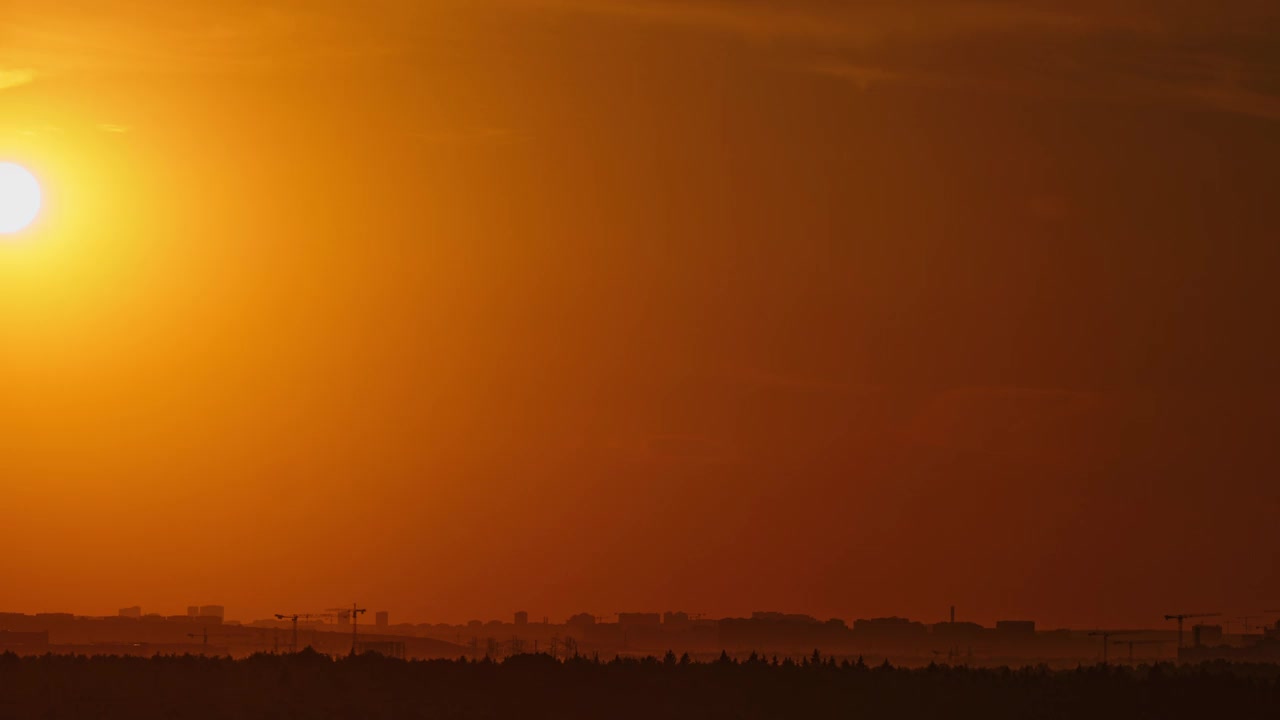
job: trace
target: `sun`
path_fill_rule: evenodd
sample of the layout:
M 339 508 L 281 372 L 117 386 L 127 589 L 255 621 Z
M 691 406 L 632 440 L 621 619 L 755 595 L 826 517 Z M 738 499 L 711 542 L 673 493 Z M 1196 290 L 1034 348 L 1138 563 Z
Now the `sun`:
M 42 193 L 39 183 L 33 174 L 21 165 L 0 161 L 0 234 L 12 234 L 24 230 L 36 219 L 42 204 Z

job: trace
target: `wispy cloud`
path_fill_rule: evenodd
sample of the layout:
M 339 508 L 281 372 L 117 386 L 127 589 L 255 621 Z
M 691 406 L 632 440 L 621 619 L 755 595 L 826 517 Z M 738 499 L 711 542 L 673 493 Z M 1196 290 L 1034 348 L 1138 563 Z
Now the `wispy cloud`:
M 33 69 L 0 69 L 0 91 L 14 88 L 33 83 L 37 75 Z
M 1110 398 L 1098 393 L 1055 388 L 991 387 L 967 387 L 944 391 L 925 404 L 905 426 L 905 438 L 913 445 L 967 453 L 989 454 L 1060 466 L 1075 455 L 1096 449 L 1105 436 L 1104 428 L 1115 408 Z
M 38 137 L 49 137 L 60 136 L 66 133 L 65 129 L 60 126 L 49 124 L 32 126 L 19 126 L 7 130 L 23 137 L 33 138 Z
M 1262 93 L 1242 88 L 1218 85 L 1214 86 L 1185 88 L 1184 93 L 1188 98 L 1225 112 L 1264 119 L 1280 121 L 1280 96 Z
M 1165 92 L 1221 111 L 1264 119 L 1280 120 L 1280 53 L 1271 59 L 1241 58 L 1219 50 L 1191 55 L 1182 62 L 1183 69 L 1179 77 L 1167 84 Z
M 848 81 L 861 90 L 869 89 L 872 85 L 895 80 L 901 79 L 901 72 L 892 71 L 881 67 L 843 63 L 827 63 L 813 66 L 812 71 L 819 74 Z
M 848 39 L 847 29 L 823 22 L 821 18 L 802 11 L 757 5 L 747 6 L 718 2 L 685 2 L 621 0 L 614 2 L 601 2 L 594 0 L 529 0 L 519 3 L 524 6 L 564 12 L 572 12 L 652 23 L 673 24 L 756 37 L 773 37 L 796 36 L 814 38 Z
M 217 5 L 173 3 L 157 4 L 147 15 L 147 23 L 132 21 L 125 15 L 92 7 L 72 16 L 34 4 L 0 20 L 0 62 L 55 72 L 111 72 L 184 74 L 227 71 L 306 70 L 328 63 L 348 62 L 351 58 L 385 55 L 388 51 L 384 38 L 376 33 L 352 31 L 361 19 L 353 14 L 321 8 L 268 3 Z
M 819 0 L 793 0 L 773 2 L 762 0 L 615 0 L 607 3 L 599 0 L 518 0 L 520 6 L 685 26 L 764 39 L 818 41 L 845 46 L 865 46 L 910 39 L 939 38 L 1000 32 L 1045 30 L 1077 32 L 1100 26 L 1135 26 L 1144 24 L 1139 16 L 1110 12 L 1105 15 L 1083 13 L 1046 7 L 1042 4 L 990 1 L 924 1 L 908 3 L 826 2 Z
M 428 143 L 445 145 L 484 142 L 503 142 L 513 139 L 517 133 L 509 129 L 500 127 L 474 127 L 470 128 L 438 130 L 422 130 L 409 133 L 411 137 Z
M 231 7 L 155 2 L 146 25 L 124 21 L 118 13 L 85 11 L 69 15 L 39 3 L 16 9 L 0 21 L 0 68 L 0 90 L 25 85 L 43 73 L 124 71 L 129 73 L 312 72 L 324 67 L 348 67 L 360 60 L 410 52 L 422 42 L 416 35 L 440 8 L 501 7 L 519 19 L 519 13 L 556 13 L 612 23 L 727 35 L 774 50 L 779 62 L 842 81 L 857 91 L 888 85 L 908 85 L 931 91 L 1048 96 L 1084 102 L 1156 103 L 1280 120 L 1280 56 L 1272 39 L 1280 32 L 1280 16 L 1271 0 L 1225 0 L 1216 4 L 1025 0 L 599 0 L 437 0 L 431 10 L 382 8 L 382 12 L 356 12 L 335 0 L 317 0 L 312 3 L 231 3 Z
M 1138 5 L 1088 0 L 1065 4 L 1003 0 L 920 0 L 911 3 L 839 2 L 832 0 L 614 0 L 519 0 L 522 6 L 640 23 L 659 24 L 722 33 L 790 48 L 799 69 L 846 81 L 859 91 L 887 83 L 974 93 L 1056 97 L 1078 101 L 1164 103 L 1280 120 L 1280 58 L 1267 39 L 1280 29 L 1280 13 L 1256 0 L 1227 0 L 1227 8 L 1184 5 Z

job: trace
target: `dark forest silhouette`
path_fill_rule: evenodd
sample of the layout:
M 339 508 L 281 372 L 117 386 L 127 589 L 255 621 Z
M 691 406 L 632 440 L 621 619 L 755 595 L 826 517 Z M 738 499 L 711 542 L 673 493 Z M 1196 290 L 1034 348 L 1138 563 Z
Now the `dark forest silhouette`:
M 356 718 L 767 718 L 848 717 L 875 718 L 1280 718 L 1280 666 L 1209 663 L 1196 666 L 1086 667 L 1055 672 L 1043 667 L 991 669 L 940 666 L 912 669 L 812 656 L 799 662 L 755 655 L 741 662 L 724 655 L 719 661 L 700 663 L 668 652 L 663 658 L 572 658 L 560 662 L 547 655 L 518 655 L 505 660 L 403 661 L 372 654 L 335 660 L 309 650 L 293 655 L 260 654 L 241 660 L 186 655 L 150 658 L 0 655 L 0 717 L 85 718 L 270 718 L 293 717 Z

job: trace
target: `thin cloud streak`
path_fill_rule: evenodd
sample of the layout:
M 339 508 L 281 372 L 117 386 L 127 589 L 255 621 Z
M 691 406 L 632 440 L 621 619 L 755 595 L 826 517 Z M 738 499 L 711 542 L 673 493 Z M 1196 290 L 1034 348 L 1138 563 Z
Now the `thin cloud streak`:
M 36 75 L 35 70 L 24 68 L 22 69 L 0 69 L 0 91 L 11 89 L 23 86 L 34 82 Z
M 815 73 L 849 81 L 860 90 L 866 90 L 875 85 L 902 79 L 902 74 L 879 67 L 839 63 L 817 65 L 811 69 Z
M 32 10 L 25 16 L 0 22 L 0 32 L 6 40 L 0 51 L 0 62 L 34 68 L 42 72 L 73 73 L 100 72 L 168 74 L 244 71 L 311 70 L 318 64 L 347 62 L 357 58 L 384 56 L 394 51 L 380 38 L 352 40 L 349 23 L 318 12 L 268 7 L 212 13 L 165 11 L 158 20 L 167 28 L 160 43 L 153 28 L 123 21 L 113 14 L 84 12 L 69 22 L 59 16 Z
M 1151 28 L 1140 17 L 1116 13 L 1101 17 L 1000 2 L 956 2 L 941 4 L 903 4 L 751 3 L 713 1 L 685 2 L 626 0 L 602 2 L 591 0 L 523 0 L 517 6 L 612 17 L 628 20 L 668 24 L 736 34 L 755 39 L 823 41 L 842 46 L 863 47 L 890 42 L 1030 30 L 1076 32 L 1106 27 Z
M 410 137 L 431 144 L 451 145 L 478 142 L 504 142 L 514 139 L 517 133 L 510 129 L 501 127 L 474 127 L 476 128 L 433 130 L 422 130 L 409 133 Z
M 1087 102 L 1158 102 L 1268 119 L 1280 118 L 1280 96 L 1260 89 L 1280 85 L 1280 57 L 1237 58 L 1236 39 L 1263 34 L 1274 20 L 1263 7 L 1247 2 L 1236 2 L 1236 11 L 1201 17 L 1184 9 L 1130 10 L 1110 4 L 1081 3 L 1066 11 L 1028 3 L 970 2 L 894 4 L 775 3 L 668 2 L 565 0 L 536 0 L 521 5 L 648 24 L 658 23 L 732 35 L 751 41 L 788 45 L 801 57 L 796 64 L 809 72 L 845 80 L 858 91 L 885 84 L 1025 96 L 1045 96 Z M 1199 57 L 1187 58 L 1188 46 L 1201 48 Z

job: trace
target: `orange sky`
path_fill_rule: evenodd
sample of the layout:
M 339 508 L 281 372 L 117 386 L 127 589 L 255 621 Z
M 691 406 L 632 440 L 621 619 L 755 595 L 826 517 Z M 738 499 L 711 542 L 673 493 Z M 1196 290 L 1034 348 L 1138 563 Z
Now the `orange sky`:
M 1158 625 L 1164 612 L 1251 612 L 1280 603 L 1280 388 L 1276 383 L 1280 189 L 1280 12 L 1272 2 L 842 2 L 823 0 L 246 1 L 0 0 L 0 158 L 26 164 L 43 180 L 49 204 L 37 228 L 0 240 L 0 543 L 0 610 L 104 613 L 135 603 L 164 614 L 218 601 L 239 619 L 359 602 L 417 621 L 673 608 L 719 615 L 771 608 L 848 618 L 892 614 L 937 621 L 953 603 L 968 620 L 1031 617 L 1048 626 Z

